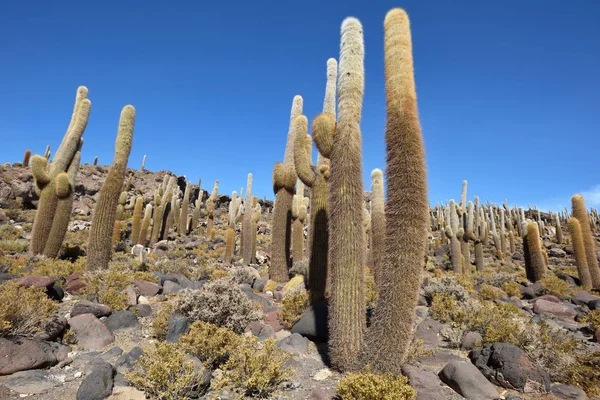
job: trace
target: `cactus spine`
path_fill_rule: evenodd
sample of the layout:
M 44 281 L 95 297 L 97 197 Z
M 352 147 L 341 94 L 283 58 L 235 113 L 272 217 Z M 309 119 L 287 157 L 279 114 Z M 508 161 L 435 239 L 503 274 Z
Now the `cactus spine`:
M 329 184 L 330 207 L 329 226 L 333 240 L 329 243 L 329 257 L 331 272 L 331 291 L 329 301 L 329 343 L 330 355 L 333 366 L 341 370 L 359 368 L 359 353 L 366 325 L 364 282 L 365 240 L 363 228 L 363 196 L 361 140 L 360 123 L 364 86 L 364 48 L 362 26 L 356 18 L 347 18 L 342 22 L 338 84 L 338 121 L 337 126 L 332 115 L 325 113 L 316 118 L 315 139 L 320 152 L 326 157 L 330 154 L 331 177 Z
M 579 220 L 576 218 L 570 218 L 567 223 L 569 232 L 571 236 L 574 253 L 578 271 L 578 275 L 583 289 L 588 291 L 592 289 L 592 282 L 585 249 L 582 232 Z
M 62 209 L 58 218 L 56 214 L 59 201 L 62 195 L 67 196 L 72 196 L 72 187 L 70 194 L 64 190 L 58 191 L 57 184 L 62 184 L 66 182 L 66 177 L 62 174 L 61 183 L 57 182 L 59 175 L 66 172 L 69 177 L 75 177 L 80 158 L 77 154 L 80 150 L 82 145 L 81 139 L 87 124 L 90 111 L 91 103 L 87 97 L 88 91 L 86 87 L 82 86 L 77 89 L 75 105 L 69 126 L 66 133 L 50 167 L 48 167 L 49 145 L 47 149 L 48 158 L 35 155 L 30 159 L 35 191 L 40 197 L 32 231 L 30 250 L 31 254 L 44 254 L 50 257 L 56 257 L 61 245 L 56 246 L 57 237 L 64 238 L 64 234 L 70 217 L 71 210 L 64 210 L 70 201 L 72 206 L 72 199 L 61 204 Z M 55 235 L 47 252 L 45 249 L 53 229 Z
M 181 205 L 181 208 L 179 214 L 179 229 L 178 233 L 181 235 L 187 234 L 187 217 L 188 213 L 189 203 L 191 188 L 191 182 L 187 181 L 186 187 Z M 174 215 L 177 217 L 177 214 Z
M 383 172 L 379 169 L 374 169 L 371 174 L 372 183 L 371 204 L 371 222 L 370 226 L 371 238 L 371 262 L 370 266 L 374 275 L 377 286 L 380 285 L 381 272 L 383 269 L 383 258 L 385 254 L 386 221 L 385 216 L 384 192 L 383 183 Z
M 132 218 L 132 231 L 130 239 L 132 243 L 137 244 L 139 240 L 142 221 L 143 208 L 144 206 L 143 197 L 138 196 L 135 201 L 134 210 Z
M 272 247 L 271 264 L 269 270 L 269 276 L 271 280 L 278 282 L 286 282 L 289 278 L 288 269 L 290 265 L 291 228 L 292 218 L 292 208 L 293 198 L 297 176 L 294 167 L 294 140 L 295 136 L 294 121 L 302 112 L 303 100 L 301 96 L 297 95 L 293 98 L 292 108 L 290 115 L 290 121 L 283 164 L 278 162 L 274 167 L 273 174 L 273 187 L 276 198 L 273 211 L 272 242 Z
M 412 327 L 421 279 L 421 272 L 424 266 L 429 207 L 427 193 L 425 156 L 417 108 L 413 66 L 411 33 L 408 16 L 403 9 L 392 9 L 386 16 L 384 25 L 385 37 L 384 43 L 387 110 L 386 139 L 387 157 L 388 199 L 386 213 L 386 245 L 378 306 L 375 313 L 368 340 L 367 360 L 374 370 L 399 374 L 412 337 Z
M 527 278 L 532 282 L 536 282 L 544 277 L 546 273 L 546 263 L 541 249 L 538 225 L 535 221 L 527 221 L 525 228 L 524 243 L 523 243 L 526 272 Z
M 111 233 L 114 227 L 118 203 L 125 177 L 128 160 L 132 145 L 135 116 L 135 107 L 128 105 L 122 109 L 120 118 L 113 163 L 107 175 L 100 191 L 100 195 L 94 211 L 88 242 L 86 265 L 88 271 L 107 269 L 113 250 L 111 243 Z
M 597 289 L 600 288 L 600 269 L 598 265 L 598 261 L 592 233 L 591 226 L 588 214 L 586 210 L 584 198 L 580 194 L 575 194 L 572 198 L 572 214 L 580 223 L 584 246 L 589 270 L 592 282 L 592 286 Z
M 244 204 L 244 219 L 242 229 L 242 256 L 245 266 L 252 262 L 255 257 L 255 254 L 253 246 L 253 239 L 256 235 L 256 228 L 253 222 L 254 211 L 253 202 L 254 199 L 252 195 L 253 174 L 249 173 L 247 179 L 246 198 Z

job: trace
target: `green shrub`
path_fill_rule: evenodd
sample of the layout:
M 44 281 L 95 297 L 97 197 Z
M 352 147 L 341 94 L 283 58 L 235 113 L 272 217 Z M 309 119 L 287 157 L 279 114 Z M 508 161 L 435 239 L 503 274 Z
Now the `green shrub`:
M 228 275 L 229 277 L 229 273 L 226 271 L 218 269 L 215 269 L 210 276 L 210 280 L 214 281 L 215 280 L 227 277 Z
M 195 321 L 190 327 L 188 333 L 179 339 L 182 348 L 199 359 L 209 368 L 214 369 L 227 362 L 231 354 L 235 352 L 243 341 L 242 337 L 237 335 L 231 329 L 217 327 L 216 325 L 199 321 Z
M 544 293 L 554 295 L 564 299 L 568 298 L 572 295 L 573 291 L 573 287 L 563 280 L 559 278 L 555 275 L 549 273 L 548 275 L 539 281 L 542 286 Z
M 429 278 L 422 287 L 423 294 L 427 301 L 431 302 L 436 294 L 447 294 L 459 301 L 463 301 L 470 297 L 467 289 L 459 283 L 454 277 L 448 275 L 441 278 Z
M 29 241 L 25 239 L 8 239 L 4 240 L 0 240 L 0 251 L 6 253 L 22 253 L 28 250 Z
M 501 285 L 501 289 L 509 296 L 514 296 L 520 298 L 522 297 L 521 286 L 519 283 L 515 282 L 506 282 Z
M 433 318 L 441 322 L 449 322 L 452 318 L 452 314 L 456 309 L 458 304 L 455 298 L 451 295 L 446 294 L 442 293 L 435 293 L 433 297 L 431 304 L 430 312 Z
M 390 374 L 383 375 L 373 374 L 367 372 L 363 373 L 350 373 L 339 382 L 336 392 L 343 400 L 411 400 L 416 398 L 416 394 L 413 388 L 410 386 L 406 377 L 401 375 L 396 377 Z
M 168 328 L 168 321 L 173 312 L 173 308 L 172 304 L 168 303 L 163 303 L 160 310 L 153 319 L 151 324 L 153 337 L 154 337 L 160 340 L 165 340 Z
M 588 327 L 592 332 L 596 332 L 600 327 L 600 309 L 598 310 L 593 310 L 588 313 L 584 314 L 580 321 L 579 322 L 588 326 Z
M 31 336 L 43 332 L 45 323 L 51 317 L 58 307 L 58 304 L 48 298 L 44 288 L 39 288 L 33 287 L 27 288 L 10 281 L 0 285 L 0 337 L 5 336 Z
M 141 356 L 133 369 L 125 375 L 130 382 L 139 389 L 144 391 L 153 398 L 164 400 L 177 400 L 187 398 L 189 394 L 194 391 L 196 384 L 195 366 L 183 350 L 179 349 L 178 345 L 165 342 L 157 342 L 155 348 L 151 349 Z
M 292 356 L 275 347 L 276 343 L 274 339 L 268 339 L 261 343 L 254 337 L 247 337 L 239 350 L 233 353 L 227 362 L 223 367 L 225 371 L 225 379 L 227 383 L 243 390 L 245 395 L 261 398 L 267 397 L 276 389 L 279 384 L 292 375 L 291 369 L 283 366 Z
M 279 312 L 278 317 L 282 324 L 289 330 L 302 316 L 309 304 L 309 297 L 308 292 L 302 291 L 289 295 L 282 300 L 282 306 Z
M 128 308 L 128 299 L 123 290 L 135 280 L 145 280 L 157 283 L 157 278 L 149 273 L 137 271 L 135 272 L 117 270 L 121 267 L 117 264 L 113 264 L 111 269 L 98 271 L 87 273 L 85 277 L 86 285 L 82 292 L 90 297 L 94 295 L 97 296 L 97 301 L 108 306 L 113 310 L 123 310 Z
M 478 297 L 484 300 L 494 300 L 499 299 L 506 298 L 506 293 L 502 290 L 496 287 L 487 284 L 483 284 L 480 288 Z
M 0 225 L 0 240 L 15 240 L 20 238 L 22 230 L 11 225 L 5 225 Z

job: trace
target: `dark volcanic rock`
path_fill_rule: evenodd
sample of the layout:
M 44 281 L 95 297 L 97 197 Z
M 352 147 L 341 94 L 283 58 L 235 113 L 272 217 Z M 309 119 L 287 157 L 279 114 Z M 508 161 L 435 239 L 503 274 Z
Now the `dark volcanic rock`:
M 30 339 L 20 338 L 12 340 L 0 338 L 0 368 L 0 375 L 6 375 L 21 371 L 49 367 L 57 364 L 67 358 L 71 348 L 57 343 Z
M 495 400 L 499 397 L 495 388 L 474 365 L 467 361 L 450 361 L 442 370 L 439 375 L 441 380 L 467 399 L 478 400 Z

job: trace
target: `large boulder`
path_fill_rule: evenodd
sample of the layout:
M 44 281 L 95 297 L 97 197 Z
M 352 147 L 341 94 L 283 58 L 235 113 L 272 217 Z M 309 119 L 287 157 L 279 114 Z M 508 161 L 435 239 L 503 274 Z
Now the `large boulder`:
M 322 342 L 326 342 L 328 338 L 328 313 L 327 304 L 324 302 L 319 302 L 310 306 L 304 313 L 300 320 L 292 327 L 291 332 L 294 333 L 299 333 L 300 335 L 304 336 L 313 341 Z
M 479 348 L 474 349 L 469 355 L 472 362 L 490 381 L 500 386 L 510 389 L 517 390 L 524 393 L 547 393 L 550 389 L 551 380 L 547 372 L 538 367 L 530 357 L 522 350 L 513 344 L 505 343 L 492 343 Z
M 44 368 L 53 366 L 66 359 L 71 348 L 57 343 L 30 339 L 20 338 L 12 340 L 0 338 L 0 368 L 0 375 L 6 375 L 25 370 Z
M 55 283 L 54 279 L 47 276 L 37 275 L 30 275 L 19 278 L 16 282 L 18 285 L 26 287 L 35 287 L 44 288 L 48 289 L 53 287 Z
M 439 375 L 441 380 L 460 394 L 467 399 L 474 400 L 493 400 L 498 399 L 499 395 L 494 387 L 474 365 L 467 361 L 450 361 L 442 370 Z
M 106 319 L 105 323 L 112 333 L 120 331 L 129 332 L 138 329 L 140 326 L 137 316 L 133 312 L 125 310 L 121 310 L 112 314 Z
M 402 372 L 409 380 L 410 385 L 413 387 L 417 395 L 416 400 L 460 400 L 464 398 L 443 384 L 437 375 L 429 371 L 413 365 L 407 364 L 402 367 Z
M 180 336 L 186 333 L 190 324 L 190 320 L 188 317 L 181 315 L 175 314 L 170 316 L 168 320 L 168 325 L 167 332 L 165 340 L 170 343 L 176 343 Z
M 567 305 L 564 305 L 556 303 L 555 302 L 542 299 L 537 299 L 534 304 L 533 311 L 537 314 L 550 314 L 560 319 L 567 320 L 573 320 L 577 314 L 575 310 Z
M 17 393 L 25 395 L 34 394 L 41 394 L 49 390 L 54 387 L 61 385 L 61 381 L 47 371 L 35 369 L 37 370 L 20 371 L 6 377 L 0 377 L 0 384 L 5 386 Z
M 279 341 L 276 346 L 286 352 L 295 355 L 302 355 L 308 353 L 309 340 L 297 333 L 295 333 Z
M 138 289 L 139 294 L 148 297 L 154 296 L 158 294 L 162 288 L 157 284 L 152 282 L 141 280 L 134 280 L 133 282 L 134 286 Z
M 114 342 L 115 338 L 113 334 L 107 326 L 99 320 L 92 314 L 82 314 L 74 317 L 69 320 L 69 324 L 78 342 L 78 346 L 82 349 L 87 350 L 98 350 Z

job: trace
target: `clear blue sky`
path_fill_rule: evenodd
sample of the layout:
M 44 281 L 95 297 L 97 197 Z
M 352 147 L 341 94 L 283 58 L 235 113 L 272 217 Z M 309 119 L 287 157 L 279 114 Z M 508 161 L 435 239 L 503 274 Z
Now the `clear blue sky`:
M 120 109 L 127 103 L 136 106 L 137 116 L 130 166 L 138 168 L 145 153 L 149 170 L 167 169 L 195 181 L 201 177 L 205 189 L 219 178 L 221 192 L 229 193 L 245 185 L 247 172 L 255 174 L 254 194 L 272 198 L 271 175 L 273 164 L 283 158 L 292 97 L 296 94 L 304 96 L 304 113 L 311 120 L 322 108 L 327 58 L 339 56 L 339 27 L 345 16 L 356 16 L 364 24 L 366 56 L 366 83 L 362 124 L 365 188 L 370 189 L 370 170 L 384 167 L 385 103 L 383 73 L 383 20 L 387 9 L 402 5 L 411 16 L 418 100 L 427 156 L 430 202 L 459 198 L 462 179 L 469 179 L 469 197 L 477 194 L 483 199 L 556 208 L 567 203 L 574 192 L 588 193 L 588 205 L 600 205 L 598 158 L 600 123 L 600 1 L 513 0 L 493 1 L 357 1 L 332 2 L 238 1 L 229 2 L 101 1 L 6 1 L 0 14 L 0 136 L 0 161 L 20 161 L 25 148 L 40 153 L 49 142 L 55 151 L 68 124 L 77 85 L 88 86 L 93 108 L 84 138 L 83 161 L 91 163 L 96 154 L 102 164 L 111 164 Z

